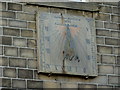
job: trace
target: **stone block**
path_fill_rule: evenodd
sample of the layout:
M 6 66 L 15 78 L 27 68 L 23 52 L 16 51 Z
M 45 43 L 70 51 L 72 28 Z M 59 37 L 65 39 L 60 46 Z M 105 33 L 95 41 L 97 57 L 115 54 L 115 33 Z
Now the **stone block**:
M 99 36 L 110 36 L 111 34 L 109 30 L 105 30 L 97 29 L 96 34 Z
M 33 71 L 32 70 L 20 69 L 18 71 L 18 78 L 31 79 L 33 78 Z
M 2 36 L 0 36 L 0 43 L 2 46 Z
M 107 84 L 108 80 L 107 81 L 107 76 L 106 75 L 102 76 L 104 75 L 101 75 L 97 76 L 97 77 L 93 79 L 89 79 L 89 81 L 91 84 L 94 83 L 105 85 Z
M 31 29 L 36 29 L 36 23 L 32 22 L 28 22 L 28 28 Z
M 91 90 L 96 90 L 97 89 L 97 85 L 91 84 L 80 84 L 78 85 L 79 89 L 86 90 L 86 88 L 89 88 Z
M 11 79 L 2 78 L 2 85 L 3 87 L 7 87 L 7 88 L 11 87 Z
M 116 64 L 119 65 L 120 65 L 120 56 L 117 56 L 117 60 Z
M 113 90 L 112 87 L 113 86 L 105 85 L 98 85 L 98 90 L 101 90 L 101 88 L 104 89 L 108 89 L 109 87 L 109 90 Z
M 43 84 L 43 88 L 60 88 L 60 83 L 58 82 L 48 81 L 44 81 Z
M 4 11 L 0 11 L 0 17 L 7 18 L 11 18 L 15 19 L 16 18 L 15 13 L 16 12 Z
M 22 13 L 17 13 L 17 19 L 22 20 L 31 21 L 35 21 L 35 15 L 34 14 Z
M 0 10 L 5 10 L 6 8 L 6 3 L 4 2 L 0 2 Z
M 37 47 L 37 43 L 36 40 L 32 39 L 28 39 L 27 42 L 28 47 L 32 48 L 36 48 Z
M 114 70 L 114 74 L 119 75 L 120 75 L 120 66 L 115 66 Z
M 3 71 L 2 72 L 3 68 L 1 66 L 0 69 L 0 77 L 2 77 Z M 1 84 L 1 80 L 0 82 Z
M 26 66 L 26 60 L 24 59 L 14 58 L 10 58 L 9 61 L 11 67 L 21 67 L 25 68 Z
M 22 11 L 22 5 L 21 4 L 13 3 L 8 3 L 8 10 L 21 11 Z
M 13 38 L 13 45 L 21 47 L 27 47 L 27 40 L 23 38 Z
M 103 22 L 97 21 L 95 23 L 95 27 L 98 28 L 103 28 Z
M 109 23 L 105 22 L 104 24 L 104 28 L 108 29 L 112 29 L 119 30 L 119 24 L 113 23 Z
M 113 50 L 113 54 L 119 55 L 120 53 L 120 48 L 119 47 L 115 47 Z
M 5 28 L 4 26 L 3 31 L 4 36 L 5 35 L 16 36 L 20 36 L 20 30 L 19 29 L 11 28 Z
M 34 73 L 33 77 L 34 76 L 33 78 L 36 79 L 40 79 L 39 76 L 41 75 L 38 74 L 38 70 L 35 70 L 33 71 Z
M 5 55 L 8 56 L 17 56 L 18 55 L 17 50 L 18 52 L 17 48 L 13 47 L 5 47 Z
M 78 88 L 78 84 L 76 83 L 61 83 L 61 88 L 64 88 L 62 89 L 67 88 L 74 88 L 74 90 L 77 90 Z
M 107 74 L 113 74 L 113 70 L 114 72 L 113 67 L 112 65 L 107 66 L 109 65 L 99 65 L 98 69 L 98 73 L 106 75 Z
M 104 38 L 99 38 L 101 37 L 98 38 L 97 36 L 96 40 L 97 44 L 104 44 L 105 40 Z
M 115 37 L 118 38 L 119 37 L 119 33 L 114 31 L 111 32 L 111 37 Z
M 101 14 L 103 13 L 96 14 L 95 12 L 94 16 L 96 20 L 106 21 L 110 21 L 110 14 Z
M 32 6 L 27 6 L 23 5 L 23 10 L 24 12 L 28 12 L 34 14 L 36 13 L 36 7 Z
M 113 22 L 120 23 L 119 19 L 120 17 L 120 16 L 114 15 L 111 16 L 111 21 Z
M 8 23 L 9 26 L 13 27 L 26 28 L 27 28 L 27 23 L 25 21 L 13 20 L 9 20 Z
M 8 58 L 4 57 L 0 57 L 0 66 L 8 66 L 9 62 Z
M 102 63 L 111 64 L 115 64 L 116 60 L 116 57 L 115 56 L 111 56 L 103 55 L 102 58 Z
M 113 7 L 112 13 L 115 14 L 119 14 L 119 8 L 117 7 Z
M 66 9 L 53 8 L 50 8 L 50 12 L 53 13 L 60 13 L 65 14 L 66 10 Z
M 3 71 L 3 76 L 6 77 L 10 77 L 15 78 L 16 76 L 16 69 L 14 68 L 4 68 Z
M 105 54 L 112 54 L 112 47 L 102 46 L 98 46 L 97 50 L 98 48 L 98 53 Z
M 105 41 L 106 45 L 118 45 L 119 40 L 117 39 L 106 38 Z
M 84 14 L 83 15 L 84 11 L 77 11 L 71 10 L 67 10 L 67 14 L 79 16 L 83 16 L 86 15 L 86 16 L 90 14 Z
M 112 7 L 106 6 L 101 6 L 100 11 L 100 12 L 107 13 L 112 13 Z
M 22 30 L 21 32 L 21 36 L 24 37 L 33 37 L 33 31 L 31 30 Z
M 5 19 L 0 19 L 0 26 L 7 26 L 7 20 Z
M 110 76 L 108 77 L 109 81 L 108 79 L 109 82 L 107 83 L 112 84 L 118 85 L 118 83 L 120 79 L 120 77 L 118 76 Z
M 35 60 L 28 60 L 28 67 L 34 69 L 38 68 L 37 67 L 37 61 Z
M 0 35 L 3 35 L 3 27 L 0 27 Z
M 12 38 L 11 37 L 7 37 L 3 36 L 2 39 L 2 44 L 5 45 L 11 45 L 12 43 Z
M 43 88 L 43 82 L 41 81 L 29 80 L 27 82 L 27 88 L 30 89 L 39 89 Z
M 0 47 L 0 55 L 4 54 L 3 53 L 3 49 L 1 45 Z
M 29 49 L 21 48 L 20 51 L 20 56 L 23 57 L 30 58 L 34 58 L 34 50 L 33 49 Z
M 21 88 L 25 89 L 26 88 L 26 84 L 25 80 L 21 80 L 13 79 L 12 82 L 12 87 L 15 88 L 20 88 L 23 89 Z

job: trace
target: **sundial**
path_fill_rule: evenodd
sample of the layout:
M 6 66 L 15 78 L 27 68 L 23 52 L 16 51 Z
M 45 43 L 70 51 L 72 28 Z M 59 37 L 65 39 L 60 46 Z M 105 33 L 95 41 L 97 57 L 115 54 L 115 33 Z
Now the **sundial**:
M 95 23 L 94 19 L 81 16 L 74 16 L 65 14 L 51 13 L 41 12 L 43 13 L 39 13 L 38 18 L 38 42 L 39 50 L 38 48 L 39 56 L 39 72 L 48 73 L 68 74 L 75 75 L 94 76 L 98 75 L 97 74 L 96 54 L 96 38 L 95 27 Z

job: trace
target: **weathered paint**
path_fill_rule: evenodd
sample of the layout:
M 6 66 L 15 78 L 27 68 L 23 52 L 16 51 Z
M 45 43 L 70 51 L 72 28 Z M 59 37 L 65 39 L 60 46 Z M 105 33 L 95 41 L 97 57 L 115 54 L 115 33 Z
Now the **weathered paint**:
M 95 76 L 97 75 L 96 64 L 96 42 L 95 37 L 96 39 L 95 33 L 95 29 L 94 20 L 91 18 L 87 18 L 80 16 L 74 16 L 58 14 L 48 13 L 40 13 L 39 16 L 39 32 L 40 38 L 38 38 L 40 43 L 39 44 L 40 51 L 39 52 L 40 55 L 39 72 L 45 72 L 60 73 L 76 75 Z

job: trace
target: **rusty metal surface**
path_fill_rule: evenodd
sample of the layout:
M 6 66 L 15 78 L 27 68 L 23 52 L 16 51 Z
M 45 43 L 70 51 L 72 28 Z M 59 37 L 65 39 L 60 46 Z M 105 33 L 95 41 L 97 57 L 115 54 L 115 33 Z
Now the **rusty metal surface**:
M 91 18 L 87 18 L 80 16 L 73 16 L 61 14 L 45 13 L 40 13 L 39 16 L 38 20 L 39 22 L 39 32 L 38 30 L 39 36 L 39 42 L 38 40 L 39 48 L 39 72 L 58 73 L 68 74 L 77 75 L 92 76 L 96 76 L 97 74 L 96 55 L 96 44 L 95 21 Z

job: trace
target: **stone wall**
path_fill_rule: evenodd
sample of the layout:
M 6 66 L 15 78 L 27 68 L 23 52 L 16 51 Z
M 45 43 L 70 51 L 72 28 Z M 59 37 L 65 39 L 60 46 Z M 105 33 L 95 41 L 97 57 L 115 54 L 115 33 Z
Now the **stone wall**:
M 97 3 L 99 7 L 99 12 L 94 12 L 81 10 L 63 9 L 44 6 L 43 8 L 41 5 L 26 5 L 26 3 L 18 3 L 0 2 L 0 82 L 0 87 L 3 88 L 26 88 L 30 89 L 47 88 L 112 88 L 119 87 L 118 81 L 120 76 L 119 72 L 118 71 L 120 67 L 119 62 L 120 59 L 119 54 L 120 49 L 119 44 L 119 24 L 118 17 L 119 19 L 118 7 L 117 3 Z M 97 54 L 98 72 L 98 76 L 94 78 L 90 78 L 86 79 L 82 77 L 69 75 L 68 76 L 64 75 L 58 75 L 38 74 L 37 63 L 38 63 L 37 54 L 37 28 L 36 19 L 37 11 L 43 12 L 60 13 L 68 14 L 72 15 L 90 17 L 95 18 L 96 22 L 96 32 L 97 38 L 96 36 L 97 42 Z M 80 3 L 81 6 L 84 3 Z

